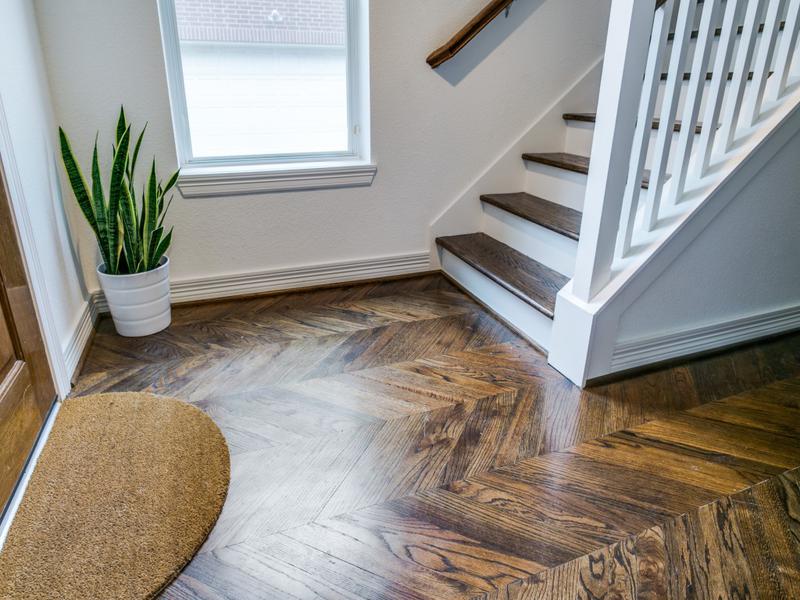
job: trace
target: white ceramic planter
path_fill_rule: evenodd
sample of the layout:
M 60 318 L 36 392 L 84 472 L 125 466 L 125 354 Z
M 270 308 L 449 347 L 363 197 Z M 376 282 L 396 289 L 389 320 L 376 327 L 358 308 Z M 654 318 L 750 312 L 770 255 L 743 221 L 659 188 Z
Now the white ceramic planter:
M 154 334 L 166 328 L 171 323 L 171 312 L 169 278 L 169 259 L 164 257 L 159 267 L 149 272 L 123 275 L 109 275 L 105 273 L 105 265 L 101 264 L 96 270 L 117 331 L 120 335 L 128 337 L 139 337 Z

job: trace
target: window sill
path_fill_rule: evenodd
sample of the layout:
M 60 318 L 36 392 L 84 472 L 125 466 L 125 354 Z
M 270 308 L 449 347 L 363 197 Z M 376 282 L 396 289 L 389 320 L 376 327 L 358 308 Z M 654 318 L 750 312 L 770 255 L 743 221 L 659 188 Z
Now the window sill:
M 293 165 L 259 165 L 212 167 L 189 166 L 182 168 L 177 186 L 184 198 L 218 197 L 287 191 L 366 186 L 370 186 L 377 171 L 377 165 L 370 163 L 347 161 L 308 163 Z

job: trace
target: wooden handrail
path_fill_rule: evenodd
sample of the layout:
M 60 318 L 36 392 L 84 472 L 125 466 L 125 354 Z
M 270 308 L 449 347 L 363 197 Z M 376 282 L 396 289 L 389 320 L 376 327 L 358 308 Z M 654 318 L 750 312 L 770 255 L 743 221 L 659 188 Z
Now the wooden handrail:
M 433 68 L 437 67 L 452 58 L 502 12 L 512 4 L 513 0 L 492 0 L 460 30 L 443 45 L 427 56 L 426 62 Z M 661 7 L 668 0 L 655 0 L 655 9 Z
M 512 4 L 513 0 L 493 0 L 487 5 L 447 42 L 428 56 L 426 62 L 434 69 L 454 56 L 475 37 L 482 30 L 502 12 Z

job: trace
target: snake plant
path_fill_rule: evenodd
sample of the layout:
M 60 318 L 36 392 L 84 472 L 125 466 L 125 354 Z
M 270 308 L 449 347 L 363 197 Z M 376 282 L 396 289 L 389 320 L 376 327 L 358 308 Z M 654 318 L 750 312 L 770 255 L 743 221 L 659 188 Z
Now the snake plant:
M 96 236 L 106 273 L 114 275 L 145 272 L 157 268 L 170 245 L 172 237 L 172 228 L 165 234 L 164 219 L 172 199 L 166 196 L 177 182 L 179 171 L 175 172 L 164 185 L 157 177 L 155 158 L 152 162 L 147 180 L 137 198 L 134 177 L 138 157 L 146 127 L 142 129 L 131 151 L 132 126 L 127 123 L 123 107 L 121 108 L 117 124 L 115 140 L 112 149 L 111 171 L 106 195 L 103 185 L 98 158 L 98 138 L 95 139 L 91 168 L 91 187 L 87 182 L 73 152 L 67 134 L 59 127 L 59 137 L 64 168 L 79 207 Z

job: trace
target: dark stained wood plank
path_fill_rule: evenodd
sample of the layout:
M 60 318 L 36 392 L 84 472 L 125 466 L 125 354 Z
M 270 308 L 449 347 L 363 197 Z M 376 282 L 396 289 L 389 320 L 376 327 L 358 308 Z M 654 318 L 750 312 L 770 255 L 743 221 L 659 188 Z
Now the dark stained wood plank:
M 682 482 L 667 480 L 647 470 L 641 471 L 608 463 L 601 463 L 571 452 L 552 452 L 532 459 L 527 459 L 513 465 L 497 469 L 497 473 L 509 478 L 549 489 L 562 489 L 567 493 L 589 494 L 594 498 L 602 498 L 626 506 L 632 511 L 658 518 L 680 513 L 719 497 L 714 492 Z
M 752 428 L 700 418 L 687 414 L 677 414 L 666 420 L 653 421 L 637 427 L 632 433 L 638 438 L 668 442 L 692 448 L 698 448 L 788 469 L 800 464 L 800 446 L 795 439 L 759 429 Z
M 705 419 L 760 429 L 791 437 L 800 437 L 800 408 L 792 408 L 743 396 L 729 398 L 722 401 L 711 402 L 689 410 L 688 414 Z
M 481 201 L 499 208 L 534 223 L 577 241 L 579 236 L 582 214 L 578 211 L 523 192 L 496 194 L 485 194 L 480 197 Z
M 800 493 L 797 469 L 762 484 L 741 492 L 733 497 L 735 514 L 741 534 L 741 545 L 749 566 L 756 589 L 764 598 L 800 598 L 800 570 L 797 565 L 800 560 Z
M 662 528 L 655 527 L 590 554 L 578 560 L 577 597 L 596 598 L 627 598 L 640 600 L 668 598 L 667 569 L 667 557 Z
M 796 598 L 800 587 L 800 549 L 789 531 L 791 504 L 781 492 L 788 481 L 797 480 L 795 470 L 731 496 L 726 496 L 618 542 L 509 586 L 508 599 L 513 600 L 596 598 L 616 598 L 621 600 L 715 598 Z M 797 496 L 796 488 L 792 488 L 788 495 Z
M 429 55 L 426 60 L 431 68 L 435 68 L 452 58 L 500 14 L 512 4 L 513 0 L 491 0 L 486 6 L 444 44 Z
M 555 305 L 555 299 L 558 292 L 567 282 L 568 278 L 519 252 L 482 233 L 442 237 L 436 239 L 438 245 L 462 260 L 547 316 L 552 318 Z
M 592 459 L 644 471 L 658 464 L 658 475 L 662 478 L 679 481 L 720 494 L 730 494 L 773 477 L 782 472 L 782 468 L 728 455 L 637 436 L 635 432 L 619 432 L 581 444 L 567 451 Z
M 522 156 L 523 160 L 546 165 L 582 174 L 588 174 L 590 161 L 589 157 L 563 152 L 552 152 L 548 153 L 524 153 Z M 642 184 L 642 188 L 648 188 L 650 172 L 646 170 L 643 177 Z
M 667 553 L 670 559 L 668 598 L 750 598 L 755 586 L 742 543 L 742 536 L 734 511 L 734 505 L 730 497 L 719 500 L 667 522 L 664 526 Z
M 495 595 L 511 582 L 542 570 L 543 566 L 532 561 L 510 555 L 504 551 L 485 546 L 470 538 L 436 526 L 428 521 L 396 513 L 390 506 L 376 506 L 352 514 L 311 524 L 288 531 L 282 536 L 322 553 L 358 566 L 359 573 L 350 568 L 348 574 L 358 578 L 363 570 L 380 576 L 388 582 L 417 590 L 427 598 L 438 599 L 473 597 L 480 594 Z
M 169 598 L 461 598 L 470 597 L 569 598 L 635 591 L 642 598 L 669 598 L 681 558 L 703 561 L 696 553 L 707 544 L 720 557 L 715 511 L 699 520 L 696 511 L 730 493 L 735 510 L 726 511 L 745 541 L 765 535 L 774 540 L 774 553 L 765 554 L 755 541 L 742 543 L 748 583 L 763 597 L 793 591 L 793 533 L 798 504 L 784 483 L 744 517 L 739 510 L 756 500 L 738 495 L 773 481 L 796 458 L 796 412 L 800 405 L 800 385 L 787 379 L 800 376 L 800 335 L 791 335 L 581 390 L 547 365 L 547 359 L 438 275 L 401 280 L 176 308 L 175 332 L 144 344 L 101 331 L 76 386 L 76 393 L 145 389 L 190 400 L 218 421 L 231 447 L 233 476 L 228 502 L 204 549 L 163 596 Z M 665 528 L 682 514 L 690 514 L 688 533 L 703 543 L 681 544 Z M 733 568 L 707 586 L 735 585 Z M 699 567 L 688 579 L 706 585 Z M 716 400 L 695 415 L 681 413 Z M 657 419 L 658 428 L 641 424 Z
M 306 443 L 291 444 L 236 454 L 231 457 L 231 482 L 226 503 L 215 527 L 200 553 L 214 551 L 225 546 L 238 544 L 249 538 L 256 538 L 301 525 L 314 519 L 325 504 L 340 486 L 343 480 L 381 430 L 382 424 L 377 423 L 359 429 L 356 435 L 346 432 L 318 438 Z
M 491 0 L 464 26 L 444 44 L 435 50 L 425 60 L 431 68 L 435 68 L 452 58 L 502 12 L 510 7 L 514 0 Z M 657 8 L 666 0 L 658 0 L 655 7 Z

